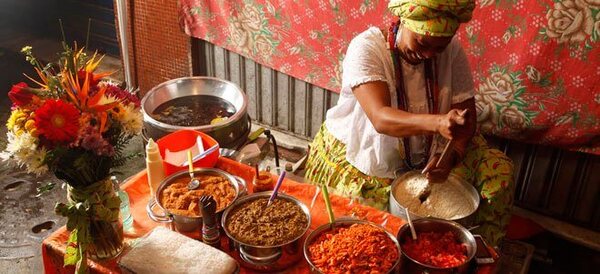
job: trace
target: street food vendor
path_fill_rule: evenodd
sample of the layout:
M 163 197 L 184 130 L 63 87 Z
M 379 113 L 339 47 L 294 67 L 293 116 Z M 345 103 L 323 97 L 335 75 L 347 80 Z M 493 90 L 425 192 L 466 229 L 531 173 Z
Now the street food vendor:
M 475 4 L 473 0 L 391 0 L 387 8 L 400 20 L 383 29 L 372 27 L 357 35 L 349 45 L 343 63 L 342 87 L 337 105 L 328 110 L 325 122 L 311 144 L 306 175 L 307 181 L 317 184 L 326 184 L 338 194 L 359 199 L 363 203 L 382 209 L 387 208 L 391 184 L 396 174 L 412 170 L 425 170 L 430 182 L 443 182 L 451 172 L 473 183 L 483 199 L 475 216 L 476 232 L 483 235 L 490 244 L 497 245 L 504 235 L 505 228 L 509 220 L 514 191 L 513 166 L 509 158 L 500 151 L 488 147 L 483 137 L 476 133 L 476 115 L 473 80 L 466 55 L 458 40 L 454 37 L 459 25 L 470 20 Z M 444 146 L 445 140 L 454 140 L 449 159 L 436 165 Z

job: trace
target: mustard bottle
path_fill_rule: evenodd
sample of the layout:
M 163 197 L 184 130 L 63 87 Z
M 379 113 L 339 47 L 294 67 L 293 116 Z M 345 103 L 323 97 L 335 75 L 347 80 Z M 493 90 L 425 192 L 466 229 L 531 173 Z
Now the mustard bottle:
M 147 178 L 150 187 L 151 195 L 154 197 L 158 188 L 160 184 L 165 178 L 165 174 L 163 164 L 163 159 L 162 159 L 157 145 L 151 137 L 146 146 L 146 156 Z

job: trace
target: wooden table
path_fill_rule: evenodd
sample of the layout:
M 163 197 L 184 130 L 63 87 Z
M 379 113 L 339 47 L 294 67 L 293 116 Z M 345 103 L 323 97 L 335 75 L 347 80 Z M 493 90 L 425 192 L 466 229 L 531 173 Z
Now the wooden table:
M 147 216 L 146 208 L 150 195 L 145 169 L 128 180 L 122 187 L 129 194 L 131 211 L 134 219 L 134 232 L 125 233 L 125 241 L 129 242 L 144 235 L 153 228 L 161 224 L 154 222 Z M 394 235 L 405 222 L 401 219 L 386 212 L 352 202 L 346 198 L 332 195 L 331 200 L 333 209 L 336 217 L 351 216 L 381 224 Z M 325 205 L 321 195 L 314 199 L 317 188 L 312 185 L 300 183 L 286 179 L 281 186 L 280 191 L 298 198 L 310 208 L 311 214 L 311 225 L 309 231 L 313 230 L 320 225 L 329 222 L 325 209 Z M 64 267 L 63 260 L 68 234 L 64 226 L 56 231 L 43 241 L 42 248 L 42 254 L 44 266 L 46 273 L 74 273 L 74 266 Z M 222 157 L 216 167 L 246 180 L 250 186 L 254 175 L 253 168 Z M 116 262 L 118 258 L 113 260 L 99 261 L 88 260 L 89 271 L 93 273 L 122 273 Z M 304 260 L 300 260 L 293 267 L 286 269 L 284 273 L 309 273 L 309 264 Z M 477 273 L 490 273 L 493 267 L 489 266 L 484 268 L 479 268 Z M 240 273 L 260 273 L 244 267 L 243 266 Z M 186 235 L 195 238 L 199 238 L 199 233 Z

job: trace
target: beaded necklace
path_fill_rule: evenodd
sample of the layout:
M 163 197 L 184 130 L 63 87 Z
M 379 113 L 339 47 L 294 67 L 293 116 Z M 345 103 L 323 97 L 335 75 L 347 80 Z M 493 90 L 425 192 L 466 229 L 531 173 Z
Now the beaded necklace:
M 400 52 L 396 45 L 397 33 L 400 25 L 396 22 L 390 26 L 388 33 L 388 41 L 395 69 L 397 101 L 398 108 L 404 111 L 408 111 L 406 93 L 403 76 Z M 436 68 L 435 59 L 429 58 L 424 61 L 425 80 L 428 109 L 429 114 L 434 114 L 439 112 L 438 107 L 439 88 L 437 78 L 435 67 Z M 425 137 L 426 140 L 424 156 L 425 155 L 419 163 L 413 163 L 410 148 L 409 138 L 404 136 L 403 140 L 404 154 L 405 154 L 404 161 L 407 167 L 413 170 L 418 169 L 422 169 L 427 161 L 433 139 L 432 134 Z

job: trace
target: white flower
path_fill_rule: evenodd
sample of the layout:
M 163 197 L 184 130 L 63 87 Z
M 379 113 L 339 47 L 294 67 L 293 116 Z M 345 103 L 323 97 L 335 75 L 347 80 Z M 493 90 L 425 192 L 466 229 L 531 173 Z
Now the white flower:
M 546 31 L 548 37 L 557 39 L 558 43 L 571 42 L 581 42 L 586 39 L 587 35 L 591 35 L 594 24 L 594 20 L 592 16 L 592 11 L 585 5 L 590 3 L 587 3 L 578 1 L 567 0 L 553 4 L 555 9 L 551 9 L 547 12 L 546 17 L 548 24 Z
M 119 123 L 123 126 L 123 131 L 130 135 L 135 135 L 140 134 L 143 126 L 143 118 L 142 113 L 140 109 L 135 108 L 133 104 L 123 105 L 123 114 L 118 115 L 118 119 Z
M 0 157 L 3 161 L 11 163 L 21 167 L 25 167 L 28 172 L 40 175 L 48 170 L 46 165 L 43 163 L 47 152 L 45 148 L 38 148 L 37 139 L 27 132 L 23 132 L 17 136 L 13 132 L 9 131 L 7 134 L 7 139 L 8 143 L 5 151 L 0 153 Z
M 534 67 L 530 65 L 528 65 L 525 70 L 527 76 L 532 82 L 536 83 L 540 81 L 541 80 L 541 76 L 539 71 Z

